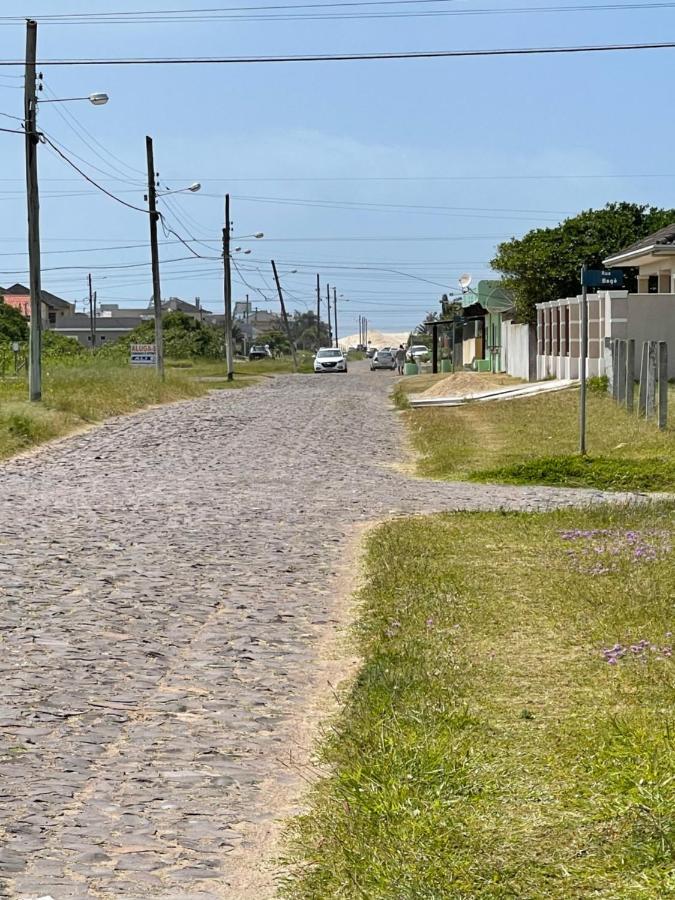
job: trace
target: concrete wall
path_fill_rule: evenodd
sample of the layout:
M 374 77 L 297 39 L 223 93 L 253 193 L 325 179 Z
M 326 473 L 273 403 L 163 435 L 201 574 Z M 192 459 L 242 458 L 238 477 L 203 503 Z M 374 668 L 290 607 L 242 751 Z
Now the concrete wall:
M 675 378 L 675 294 L 629 294 L 621 298 L 607 294 L 606 309 L 605 336 L 611 340 L 618 339 L 634 339 L 636 344 L 635 374 L 639 376 L 642 345 L 644 341 L 667 341 L 669 354 L 668 371 L 668 378 Z
M 509 375 L 531 381 L 536 380 L 536 330 L 532 326 L 525 324 L 516 324 L 507 320 L 503 320 L 501 329 L 502 341 L 502 354 L 503 368 Z
M 675 377 L 675 294 L 630 294 L 625 291 L 605 291 L 588 295 L 588 343 L 587 376 L 611 374 L 611 356 L 606 345 L 614 339 L 634 339 L 636 343 L 636 378 L 639 371 L 642 342 L 650 340 L 666 341 L 669 346 L 669 377 Z M 579 378 L 580 338 L 580 296 L 537 305 L 538 324 L 537 365 L 537 377 Z

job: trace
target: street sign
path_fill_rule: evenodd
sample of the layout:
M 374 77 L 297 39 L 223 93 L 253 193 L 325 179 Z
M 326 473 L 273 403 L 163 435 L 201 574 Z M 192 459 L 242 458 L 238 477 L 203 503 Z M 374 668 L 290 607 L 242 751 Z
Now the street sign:
M 130 362 L 132 366 L 154 366 L 156 363 L 156 347 L 154 343 L 149 344 L 130 344 Z
M 583 278 L 582 285 L 587 287 L 616 288 L 622 288 L 624 281 L 624 273 L 622 269 L 616 268 L 610 269 L 586 270 Z

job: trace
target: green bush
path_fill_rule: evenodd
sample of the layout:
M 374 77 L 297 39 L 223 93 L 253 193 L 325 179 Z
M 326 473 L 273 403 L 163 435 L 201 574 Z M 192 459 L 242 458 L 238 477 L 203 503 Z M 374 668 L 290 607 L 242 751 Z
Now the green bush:
M 164 357 L 178 359 L 211 358 L 222 358 L 224 354 L 224 333 L 221 329 L 193 318 L 180 311 L 174 311 L 163 315 Z M 147 320 L 138 325 L 131 333 L 121 338 L 114 343 L 99 350 L 97 354 L 105 358 L 117 359 L 128 356 L 130 343 L 154 343 L 155 337 L 154 320 Z
M 609 388 L 609 378 L 604 374 L 603 376 L 593 376 L 587 379 L 587 390 L 597 393 L 607 393 Z
M 18 309 L 5 303 L 4 299 L 0 298 L 0 342 L 12 342 L 16 341 L 20 342 L 28 340 L 28 322 Z
M 66 357 L 79 357 L 86 351 L 76 338 L 71 337 L 49 330 L 45 330 L 42 335 L 42 345 L 43 355 L 48 357 L 60 359 Z

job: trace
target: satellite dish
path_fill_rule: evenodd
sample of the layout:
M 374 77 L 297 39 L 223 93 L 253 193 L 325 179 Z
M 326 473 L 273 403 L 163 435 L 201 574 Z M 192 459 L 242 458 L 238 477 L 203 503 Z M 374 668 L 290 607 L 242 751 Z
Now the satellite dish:
M 459 284 L 462 289 L 462 291 L 466 291 L 469 287 L 472 281 L 472 276 L 469 274 L 462 274 L 459 279 Z

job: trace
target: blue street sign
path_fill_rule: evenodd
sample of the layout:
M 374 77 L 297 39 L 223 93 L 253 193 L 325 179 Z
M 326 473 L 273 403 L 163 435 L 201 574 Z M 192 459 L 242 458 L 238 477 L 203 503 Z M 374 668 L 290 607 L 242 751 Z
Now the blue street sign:
M 588 287 L 615 288 L 619 288 L 623 286 L 624 280 L 624 273 L 622 269 L 616 268 L 610 269 L 586 270 L 583 279 L 582 285 Z

